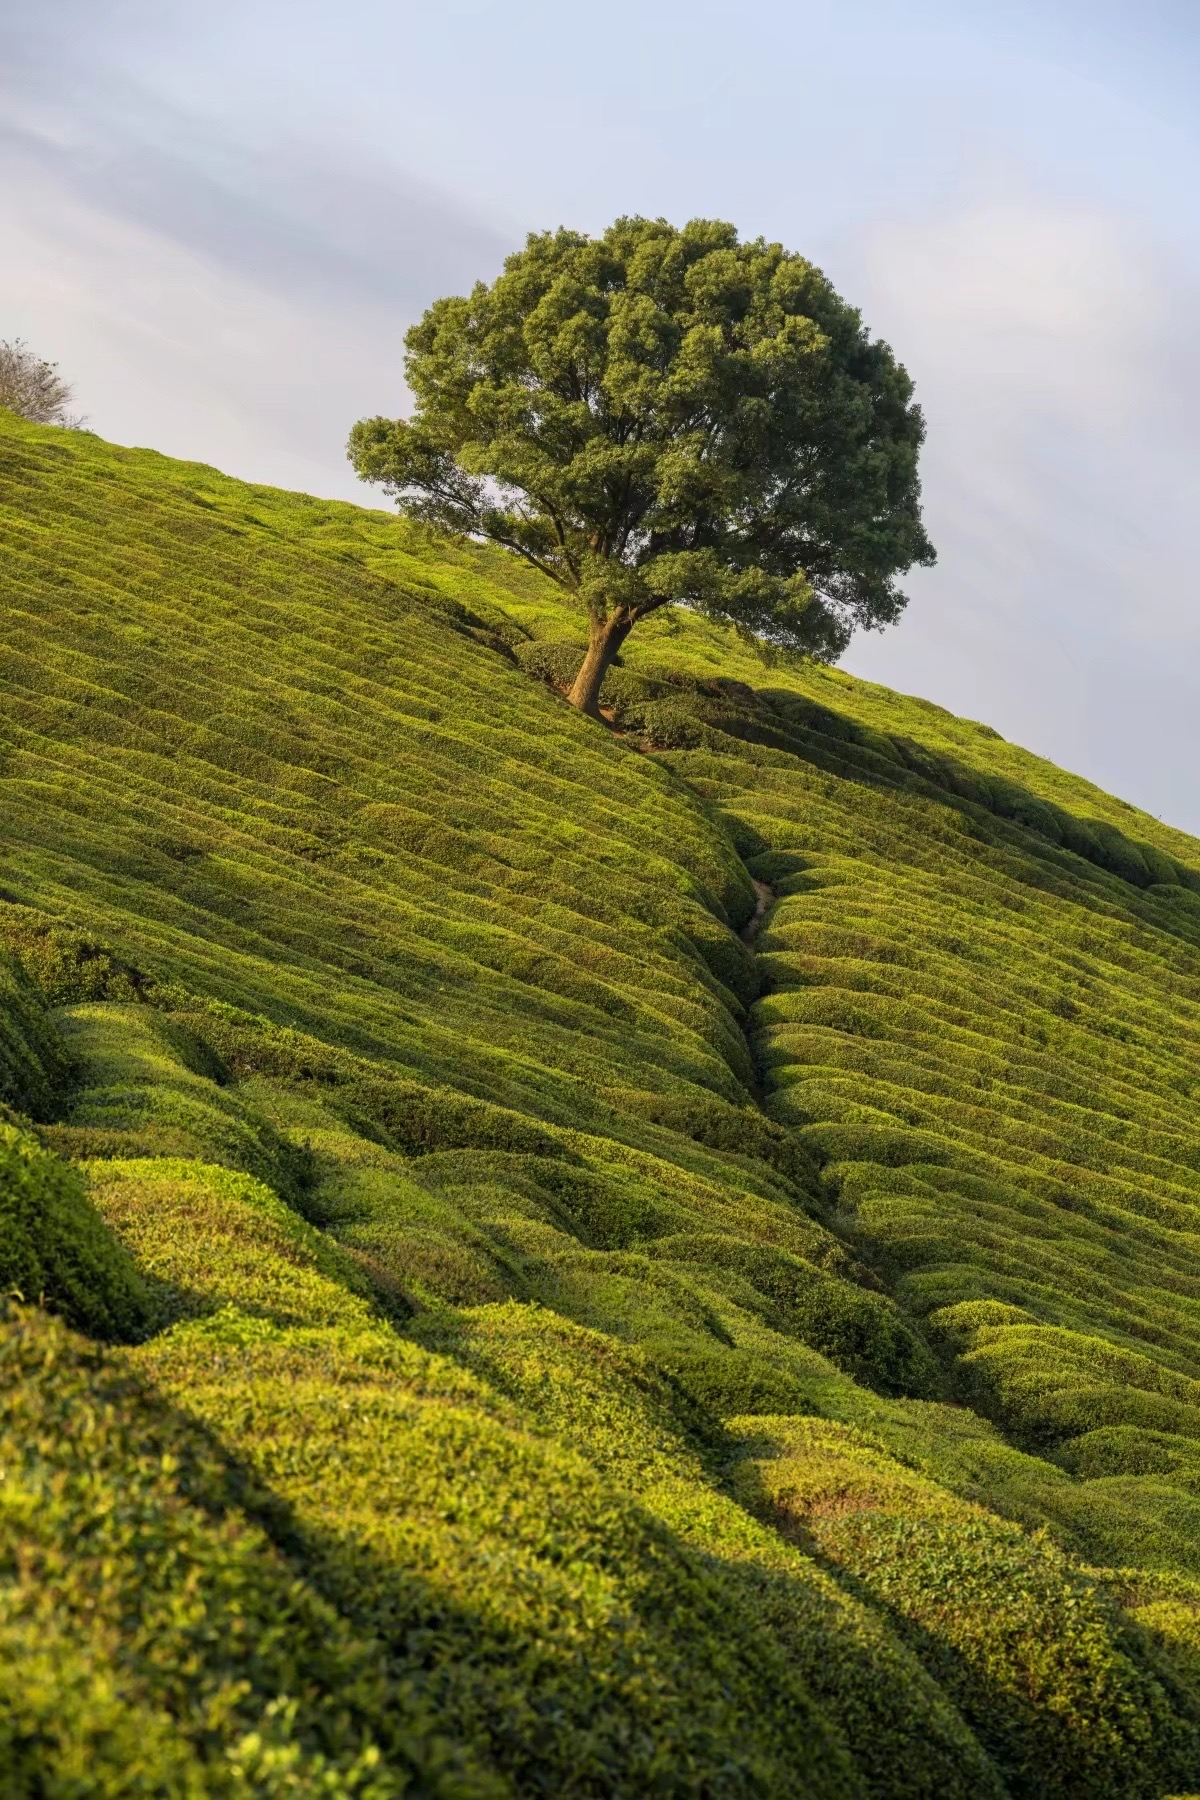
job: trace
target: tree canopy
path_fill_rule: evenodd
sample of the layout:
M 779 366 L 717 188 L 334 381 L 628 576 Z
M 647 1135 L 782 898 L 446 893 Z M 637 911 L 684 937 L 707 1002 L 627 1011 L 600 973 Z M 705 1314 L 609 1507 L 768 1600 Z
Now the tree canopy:
M 58 365 L 37 356 L 20 338 L 0 343 L 0 404 L 32 422 L 78 428 L 85 422 L 68 410 L 75 395 L 72 386 L 58 374 Z
M 596 239 L 567 229 L 531 236 L 490 286 L 479 282 L 468 297 L 440 298 L 407 334 L 406 374 L 416 403 L 410 420 L 362 420 L 352 430 L 347 454 L 362 478 L 383 484 L 410 516 L 507 546 L 577 597 L 590 619 L 590 645 L 570 698 L 594 712 L 603 675 L 631 629 L 648 614 L 670 604 L 687 604 L 762 640 L 832 661 L 857 629 L 894 623 L 906 603 L 897 577 L 935 557 L 921 520 L 918 460 L 925 426 L 907 372 L 809 261 L 761 239 L 744 243 L 727 222 L 694 220 L 685 226 L 623 217 Z

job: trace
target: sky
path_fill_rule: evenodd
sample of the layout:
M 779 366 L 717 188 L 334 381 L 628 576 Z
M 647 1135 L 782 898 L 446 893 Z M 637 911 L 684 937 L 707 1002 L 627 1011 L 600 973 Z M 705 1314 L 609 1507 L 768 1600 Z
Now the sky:
M 619 214 L 722 217 L 810 256 L 908 366 L 929 424 L 923 463 L 926 521 L 940 561 L 908 578 L 909 606 L 898 627 L 856 639 L 843 666 L 973 717 L 1181 827 L 1200 833 L 1200 612 L 1193 540 L 1200 504 L 1200 12 L 1190 0 L 907 0 L 607 0 L 602 8 L 555 0 L 204 0 L 0 0 L 0 338 L 21 337 L 70 377 L 92 430 L 259 480 L 379 505 L 345 464 L 344 439 L 357 416 L 405 411 L 402 334 L 433 299 L 493 276 L 528 231 L 561 224 L 597 232 Z

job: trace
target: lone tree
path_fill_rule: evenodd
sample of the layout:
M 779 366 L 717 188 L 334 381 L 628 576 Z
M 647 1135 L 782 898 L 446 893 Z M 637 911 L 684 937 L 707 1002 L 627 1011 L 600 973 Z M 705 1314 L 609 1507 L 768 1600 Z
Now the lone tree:
M 663 220 L 620 218 L 598 239 L 564 229 L 531 236 L 492 285 L 436 302 L 406 336 L 406 374 L 417 404 L 410 420 L 361 420 L 351 432 L 347 454 L 361 477 L 382 484 L 406 513 L 452 531 L 498 542 L 519 554 L 577 599 L 589 618 L 589 647 L 568 698 L 593 716 L 605 672 L 635 625 L 660 608 L 680 603 L 732 624 L 744 635 L 832 661 L 857 628 L 892 624 L 906 605 L 896 577 L 935 554 L 922 526 L 917 463 L 925 426 L 906 371 L 810 262 L 762 239 L 743 244 L 727 223 L 696 219 L 679 231 Z
M 0 341 L 0 404 L 33 423 L 52 424 L 78 429 L 85 421 L 68 411 L 74 396 L 72 386 L 59 376 L 56 365 L 36 356 L 22 340 Z

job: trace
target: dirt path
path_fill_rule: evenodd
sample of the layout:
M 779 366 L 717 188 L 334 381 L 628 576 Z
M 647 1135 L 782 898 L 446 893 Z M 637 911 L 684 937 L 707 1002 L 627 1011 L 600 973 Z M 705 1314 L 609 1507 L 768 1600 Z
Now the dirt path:
M 774 904 L 776 897 L 774 889 L 767 883 L 750 876 L 756 899 L 756 906 L 753 914 L 739 932 L 740 939 L 753 953 L 770 907 Z M 755 1077 L 749 1091 L 755 1105 L 762 1109 L 765 1091 L 751 1036 L 748 1011 L 740 1024 L 755 1072 Z M 612 735 L 624 739 L 633 748 L 644 754 L 653 754 L 652 746 L 629 739 L 615 723 L 614 709 L 601 706 L 599 710 L 600 719 Z
M 750 877 L 757 898 L 755 912 L 742 928 L 739 936 L 747 946 L 753 948 L 762 928 L 766 913 L 775 899 L 774 891 L 769 884 Z

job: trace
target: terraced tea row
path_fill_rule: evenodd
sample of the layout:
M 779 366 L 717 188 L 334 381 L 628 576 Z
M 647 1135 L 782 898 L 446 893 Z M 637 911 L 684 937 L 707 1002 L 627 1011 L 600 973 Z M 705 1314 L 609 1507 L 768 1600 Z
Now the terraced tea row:
M 821 1160 L 829 1223 L 954 1356 L 955 1389 L 1026 1443 L 1105 1480 L 1105 1491 L 1187 1541 L 1200 1523 L 1194 1484 L 1198 1351 L 1200 1145 L 1192 1104 L 1200 1025 L 1200 962 L 1191 915 L 1168 888 L 1138 889 L 922 780 L 869 784 L 851 764 L 835 775 L 836 739 L 826 737 L 824 764 L 714 734 L 701 693 L 691 703 L 710 746 L 672 759 L 691 786 L 718 805 L 746 850 L 751 872 L 771 879 L 781 897 L 759 942 L 767 993 L 753 1009 L 752 1032 L 769 1091 L 766 1108 Z M 783 742 L 789 696 L 767 694 Z M 1139 1547 L 1135 1530 L 1124 1547 L 1132 1560 Z
M 0 1324 L 0 1756 L 20 1795 L 400 1796 L 1166 1796 L 1200 1784 L 1194 1189 L 1200 1168 L 1188 1117 L 1200 987 L 1197 846 L 972 727 L 835 673 L 763 665 L 685 616 L 655 626 L 606 691 L 618 735 L 577 718 L 544 686 L 578 659 L 579 625 L 505 558 L 431 542 L 387 519 L 0 418 L 4 624 L 0 729 L 0 1289 L 19 1288 L 108 1349 L 21 1305 Z M 779 896 L 752 955 L 736 933 L 753 909 L 755 876 Z
M 220 512 L 244 513 L 242 491 L 208 472 L 162 507 L 147 507 L 144 463 L 125 464 L 127 527 L 117 539 L 101 527 L 110 492 L 97 479 L 80 514 L 54 486 L 56 444 L 10 452 L 31 489 L 8 516 L 5 656 L 8 850 L 3 873 L 11 896 L 86 916 L 142 966 L 300 1025 L 326 1021 L 331 1003 L 347 1036 L 424 1072 L 527 1098 L 575 1120 L 592 1108 L 597 1085 L 697 1079 L 729 1093 L 728 1057 L 745 1055 L 722 995 L 687 933 L 728 955 L 707 903 L 750 906 L 744 874 L 695 806 L 670 783 L 641 776 L 627 805 L 629 752 L 594 737 L 496 656 L 483 656 L 452 618 L 342 559 L 278 548 L 284 521 L 255 535 Z M 338 624 L 353 591 L 364 612 L 349 635 Z

